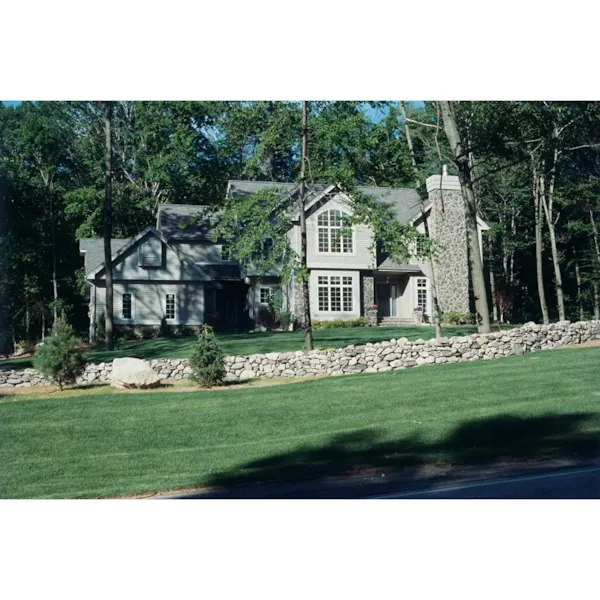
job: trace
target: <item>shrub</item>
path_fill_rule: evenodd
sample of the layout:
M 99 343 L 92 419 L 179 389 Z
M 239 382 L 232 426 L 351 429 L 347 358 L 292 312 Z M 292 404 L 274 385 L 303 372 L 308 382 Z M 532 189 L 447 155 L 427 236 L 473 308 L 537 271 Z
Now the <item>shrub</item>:
M 203 328 L 193 349 L 189 362 L 192 372 L 191 379 L 199 384 L 203 387 L 209 387 L 221 384 L 225 376 L 225 366 L 223 353 L 214 334 L 212 327 L 204 325 Z
M 15 352 L 17 355 L 26 353 L 33 354 L 36 349 L 36 342 L 32 341 L 23 340 L 16 343 Z
M 166 338 L 171 337 L 172 333 L 170 326 L 167 324 L 166 319 L 164 316 L 161 320 L 159 327 L 158 326 L 157 337 L 159 337 Z
M 456 325 L 469 324 L 475 324 L 475 316 L 470 313 L 461 313 L 453 311 L 450 311 L 442 314 L 442 322 L 448 324 Z
M 319 329 L 323 328 L 323 322 L 319 320 L 312 320 L 312 329 Z
M 352 321 L 352 326 L 355 327 L 365 327 L 369 325 L 368 319 L 366 317 L 362 316 Z
M 157 327 L 150 325 L 143 325 L 139 326 L 135 326 L 134 331 L 135 337 L 138 339 L 143 339 L 145 340 L 150 339 L 154 339 L 157 335 Z
M 285 331 L 289 328 L 290 322 L 291 324 L 293 320 L 293 316 L 291 312 L 287 311 L 284 311 L 280 313 L 279 318 L 282 329 Z
M 73 383 L 83 373 L 85 366 L 85 360 L 80 352 L 76 350 L 77 341 L 74 337 L 72 327 L 63 320 L 58 320 L 54 323 L 51 335 L 45 339 L 38 349 L 33 360 L 34 368 L 42 373 L 45 377 L 50 378 L 58 384 L 62 391 L 64 384 Z

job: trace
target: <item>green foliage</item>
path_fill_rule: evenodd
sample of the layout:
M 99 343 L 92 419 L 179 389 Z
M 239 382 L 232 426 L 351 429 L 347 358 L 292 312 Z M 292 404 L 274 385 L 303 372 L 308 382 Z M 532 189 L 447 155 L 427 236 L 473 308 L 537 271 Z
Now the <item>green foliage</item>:
M 64 321 L 60 319 L 54 323 L 51 335 L 47 337 L 39 347 L 33 359 L 34 368 L 42 373 L 45 377 L 50 378 L 58 384 L 61 390 L 65 384 L 73 383 L 83 373 L 85 366 L 85 360 L 82 354 L 76 350 L 77 342 L 73 334 L 72 327 Z
M 224 356 L 211 326 L 204 326 L 193 349 L 189 360 L 192 371 L 191 379 L 199 384 L 203 387 L 210 387 L 222 384 L 226 372 L 225 367 Z
M 368 321 L 366 317 L 359 317 L 352 320 L 337 319 L 324 321 L 318 320 L 313 320 L 312 325 L 313 329 L 326 329 L 341 328 L 364 327 L 368 326 Z
M 288 330 L 289 326 L 293 321 L 293 314 L 288 311 L 284 311 L 279 314 L 279 319 L 281 327 L 284 331 Z
M 173 336 L 172 328 L 167 324 L 166 317 L 163 317 L 158 328 L 157 337 L 166 338 Z
M 157 327 L 150 325 L 142 325 L 134 327 L 134 332 L 137 339 L 149 340 L 158 337 L 158 331 Z
M 283 304 L 283 295 L 281 289 L 275 289 L 270 296 L 268 302 L 268 307 L 275 320 L 279 319 L 281 311 Z
M 449 311 L 441 315 L 442 323 L 446 324 L 455 325 L 470 325 L 475 324 L 475 315 L 470 313 L 461 313 L 453 311 Z

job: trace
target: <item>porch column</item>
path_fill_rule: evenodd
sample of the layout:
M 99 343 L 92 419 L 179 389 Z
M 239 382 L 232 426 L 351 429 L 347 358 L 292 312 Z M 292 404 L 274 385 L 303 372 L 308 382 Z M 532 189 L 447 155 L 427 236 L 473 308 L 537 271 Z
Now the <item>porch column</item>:
M 374 277 L 369 275 L 363 275 L 362 280 L 362 315 L 367 317 L 370 326 L 377 326 L 377 310 L 372 308 L 375 302 L 374 291 Z

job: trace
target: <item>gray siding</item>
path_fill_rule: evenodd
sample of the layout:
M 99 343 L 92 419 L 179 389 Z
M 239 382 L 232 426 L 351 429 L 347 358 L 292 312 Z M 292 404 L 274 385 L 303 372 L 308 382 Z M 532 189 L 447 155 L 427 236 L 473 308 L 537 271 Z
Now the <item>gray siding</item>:
M 114 310 L 114 324 L 119 325 L 129 324 L 150 325 L 158 325 L 165 315 L 167 294 L 174 294 L 176 307 L 175 319 L 166 320 L 168 324 L 189 325 L 202 324 L 204 320 L 204 284 L 200 282 L 194 283 L 126 282 L 119 282 L 114 284 L 114 294 L 113 298 Z M 122 298 L 124 293 L 132 293 L 132 319 L 122 319 Z M 105 288 L 97 288 L 96 307 L 97 319 L 105 309 Z
M 307 260 L 309 268 L 354 269 L 372 269 L 375 262 L 374 256 L 370 248 L 373 243 L 373 236 L 371 228 L 365 225 L 358 225 L 354 227 L 353 252 L 348 254 L 344 253 L 328 253 L 324 254 L 318 252 L 317 218 L 320 213 L 329 210 L 335 209 L 350 213 L 350 209 L 339 195 L 335 197 L 307 217 Z M 299 236 L 297 236 L 298 241 L 299 245 Z
M 174 251 L 162 243 L 163 258 L 161 267 L 143 267 L 138 265 L 138 246 L 153 234 L 149 233 L 117 260 L 113 265 L 113 278 L 116 280 L 143 280 L 154 281 L 161 280 L 165 281 L 194 280 L 199 278 L 198 274 L 191 266 L 184 264 Z M 104 273 L 101 278 L 104 279 Z

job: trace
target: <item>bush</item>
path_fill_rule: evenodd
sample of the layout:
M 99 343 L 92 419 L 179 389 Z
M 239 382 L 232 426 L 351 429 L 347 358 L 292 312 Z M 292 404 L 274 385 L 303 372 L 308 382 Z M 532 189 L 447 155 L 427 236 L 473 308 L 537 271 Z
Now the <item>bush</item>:
M 280 313 L 279 318 L 282 329 L 286 332 L 289 327 L 290 323 L 292 323 L 293 319 L 293 317 L 292 313 L 288 311 L 285 311 Z
M 33 354 L 36 349 L 36 342 L 23 340 L 16 343 L 15 354 L 19 355 L 26 353 Z
M 150 325 L 143 325 L 139 326 L 134 326 L 134 334 L 137 339 L 141 339 L 145 340 L 157 338 L 157 327 Z
M 167 323 L 165 317 L 163 317 L 158 328 L 157 334 L 157 337 L 166 338 L 170 337 L 172 336 L 172 332 L 170 327 Z
M 218 343 L 211 326 L 204 326 L 193 349 L 189 362 L 192 372 L 191 379 L 199 384 L 203 387 L 209 387 L 221 384 L 225 376 L 225 366 L 223 353 Z
M 442 322 L 446 324 L 456 325 L 471 324 L 475 324 L 475 316 L 470 313 L 461 313 L 453 311 L 450 311 L 442 314 Z
M 355 327 L 366 327 L 370 324 L 369 323 L 367 318 L 363 316 L 360 317 L 352 321 L 352 326 Z
M 34 368 L 42 373 L 45 377 L 50 378 L 58 384 L 61 390 L 65 384 L 73 383 L 83 373 L 85 366 L 85 360 L 80 352 L 76 351 L 77 341 L 73 334 L 72 327 L 63 320 L 57 320 L 53 326 L 52 332 L 39 347 L 33 359 Z
M 312 328 L 315 329 L 347 328 L 356 327 L 364 327 L 368 326 L 368 322 L 367 317 L 361 317 L 351 320 L 333 319 L 335 320 L 326 321 L 312 320 Z

